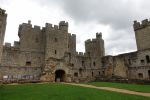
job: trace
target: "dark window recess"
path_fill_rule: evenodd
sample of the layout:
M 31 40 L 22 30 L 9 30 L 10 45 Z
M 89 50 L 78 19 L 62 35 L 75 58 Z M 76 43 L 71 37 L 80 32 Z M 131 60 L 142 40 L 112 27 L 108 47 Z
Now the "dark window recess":
M 138 76 L 139 78 L 143 78 L 143 74 L 141 73 L 139 73 Z
M 78 77 L 78 73 L 74 73 L 74 76 L 77 77 Z
M 82 61 L 82 66 L 84 66 L 84 61 Z
M 93 78 L 94 74 L 92 71 L 92 76 Z
M 88 52 L 88 56 L 90 56 L 90 52 Z
M 144 64 L 144 60 L 141 60 L 141 63 Z
M 57 54 L 57 51 L 55 49 L 55 54 Z
M 58 42 L 57 38 L 55 38 L 55 42 Z
M 71 65 L 74 67 L 74 64 Z
M 146 56 L 146 62 L 149 63 L 150 63 L 150 58 L 147 54 Z
M 26 66 L 31 66 L 31 62 L 27 61 L 29 62 L 26 62 Z
M 101 75 L 100 71 L 99 74 L 100 75 Z
M 148 75 L 150 80 L 150 70 L 148 70 Z
M 104 73 L 106 72 L 102 71 L 103 74 L 106 74 Z
M 130 66 L 131 64 L 131 59 L 128 59 L 128 62 Z
M 97 63 L 93 62 L 93 66 L 96 66 L 96 64 Z

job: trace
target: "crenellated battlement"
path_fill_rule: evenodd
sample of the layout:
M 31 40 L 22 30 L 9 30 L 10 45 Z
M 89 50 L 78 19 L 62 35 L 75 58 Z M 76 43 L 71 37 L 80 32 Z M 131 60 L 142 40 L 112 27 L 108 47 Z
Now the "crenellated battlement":
M 67 26 L 68 28 L 68 22 L 62 21 L 59 22 L 59 27 L 62 26 Z
M 6 42 L 4 46 L 7 47 L 11 48 L 9 47 L 11 47 L 11 43 L 7 42 Z
M 7 15 L 5 10 L 4 10 L 0 8 L 0 16 L 4 16 Z
M 144 20 L 141 21 L 143 22 L 139 22 L 135 20 L 133 26 L 135 31 L 146 27 L 149 26 L 150 26 L 150 20 L 146 19 Z
M 96 38 L 91 39 L 93 40 L 89 39 L 84 42 L 88 44 L 91 43 L 95 43 L 98 39 L 102 39 L 102 33 L 101 32 L 97 33 L 99 32 L 96 33 Z
M 81 52 L 76 52 L 76 56 L 85 56 L 85 53 Z
M 76 38 L 76 35 L 74 34 L 68 33 L 69 36 L 73 38 Z
M 101 32 L 97 32 L 96 34 L 96 38 L 102 38 L 102 33 Z

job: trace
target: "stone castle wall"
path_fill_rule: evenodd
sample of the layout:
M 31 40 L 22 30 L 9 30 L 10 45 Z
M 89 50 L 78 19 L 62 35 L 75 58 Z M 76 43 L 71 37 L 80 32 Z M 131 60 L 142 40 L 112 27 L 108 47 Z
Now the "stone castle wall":
M 5 81 L 14 80 L 34 80 L 49 81 L 53 82 L 59 80 L 70 82 L 74 82 L 94 80 L 97 77 L 107 77 L 111 78 L 112 76 L 131 79 L 135 79 L 150 80 L 150 41 L 149 43 L 150 37 L 149 33 L 150 31 L 150 22 L 147 20 L 142 21 L 142 23 L 135 21 L 134 23 L 134 27 L 137 45 L 138 51 L 119 55 L 115 56 L 105 56 L 105 52 L 104 41 L 101 33 L 96 33 L 96 38 L 91 40 L 89 39 L 85 41 L 85 53 L 76 51 L 76 35 L 74 34 L 68 33 L 68 26 L 69 28 L 68 22 L 62 21 L 57 25 L 53 25 L 47 22 L 44 27 L 36 26 L 38 25 L 32 26 L 31 21 L 28 21 L 28 23 L 24 23 L 19 25 L 18 35 L 20 40 L 19 41 L 15 41 L 13 47 L 10 43 L 6 43 L 3 45 L 4 38 L 6 25 L 6 19 L 7 15 L 4 10 L 0 9 L 0 68 L 0 80 L 7 80 Z
M 150 41 L 149 43 L 150 37 L 150 20 L 149 22 L 147 18 L 145 21 L 144 19 L 141 23 L 136 21 L 134 23 L 134 28 L 136 40 L 137 45 L 137 49 L 140 50 L 144 50 L 150 48 Z
M 150 78 L 150 49 L 148 49 L 148 50 L 132 52 L 132 53 L 123 54 L 116 56 L 107 56 L 102 58 L 104 59 L 102 59 L 105 70 L 105 76 L 111 76 L 109 77 L 114 76 L 112 75 L 119 76 L 125 78 L 132 79 L 136 79 L 149 80 Z
M 18 35 L 19 37 L 19 41 L 15 41 L 13 46 L 9 43 L 5 43 L 5 45 L 1 44 L 2 50 L 1 48 L 2 54 L 2 60 L 0 70 L 1 68 L 0 76 L 1 74 L 0 80 L 1 80 L 6 76 L 13 79 L 13 77 L 31 77 L 35 76 L 31 73 L 35 73 L 35 75 L 39 76 L 39 79 L 46 81 L 56 81 L 56 76 L 57 76 L 55 72 L 59 70 L 63 70 L 65 73 L 65 81 L 75 81 L 92 79 L 96 76 L 100 74 L 101 58 L 104 54 L 104 40 L 102 39 L 102 35 L 101 33 L 97 33 L 95 39 L 88 44 L 87 45 L 85 41 L 86 48 L 86 52 L 84 53 L 77 53 L 76 50 L 76 35 L 74 34 L 68 33 L 68 26 L 69 28 L 68 22 L 62 21 L 57 25 L 53 25 L 49 23 L 45 23 L 45 27 L 40 28 L 42 27 L 36 25 L 32 27 L 31 21 L 28 21 L 28 23 L 24 23 L 19 25 Z M 3 26 L 6 23 L 2 23 Z M 2 33 L 5 34 L 4 30 Z M 91 53 L 91 55 L 88 54 Z M 38 70 L 33 70 L 36 69 Z
M 4 12 L 6 11 L 0 8 L 0 62 L 1 64 L 2 53 L 3 47 L 3 43 L 5 34 L 6 24 L 7 14 Z

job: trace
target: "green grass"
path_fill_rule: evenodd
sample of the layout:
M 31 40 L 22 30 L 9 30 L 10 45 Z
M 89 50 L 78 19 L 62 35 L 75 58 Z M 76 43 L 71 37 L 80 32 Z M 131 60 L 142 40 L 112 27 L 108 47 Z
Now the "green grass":
M 0 100 L 150 100 L 150 98 L 149 97 L 145 97 L 133 95 L 125 94 L 114 92 L 107 91 L 94 89 L 88 88 L 86 88 L 75 86 L 60 84 L 56 84 L 50 83 L 52 84 L 33 84 L 15 85 L 6 85 L 0 86 Z
M 90 82 L 86 84 L 88 84 L 95 85 L 93 86 L 106 87 L 112 87 L 117 88 L 130 90 L 135 91 L 142 92 L 146 92 L 150 93 L 150 85 L 144 85 L 132 84 L 118 83 L 104 82 Z

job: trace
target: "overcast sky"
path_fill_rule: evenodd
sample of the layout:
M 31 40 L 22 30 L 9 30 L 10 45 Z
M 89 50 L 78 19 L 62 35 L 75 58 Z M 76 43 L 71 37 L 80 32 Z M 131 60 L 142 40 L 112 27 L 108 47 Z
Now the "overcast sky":
M 114 55 L 127 52 L 135 51 L 136 49 L 136 45 L 134 33 L 132 25 L 133 25 L 133 21 L 136 20 L 140 21 L 147 18 L 150 18 L 150 0 L 0 0 L 0 8 L 1 8 L 5 9 L 8 14 L 6 34 L 5 37 L 5 42 L 9 42 L 13 43 L 13 41 L 19 40 L 18 37 L 18 27 L 20 23 L 26 22 L 31 19 L 33 25 L 38 25 L 42 27 L 44 26 L 46 22 L 50 23 L 55 24 L 57 25 L 61 20 L 68 21 L 69 23 L 69 32 L 73 34 L 76 34 L 77 38 L 77 51 L 83 51 L 84 53 L 84 41 L 88 39 L 95 38 L 95 33 L 98 32 L 102 32 L 103 38 L 105 41 L 106 55 Z

